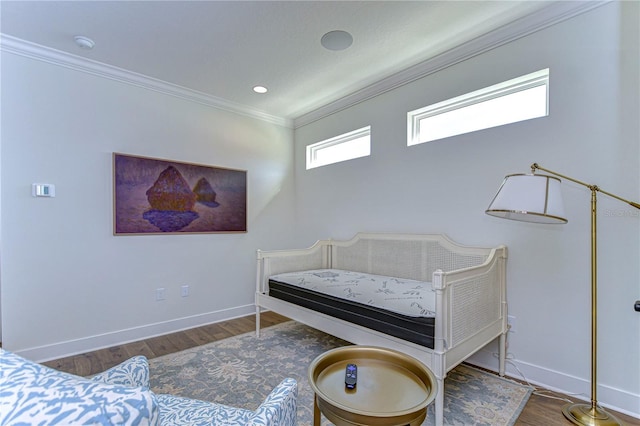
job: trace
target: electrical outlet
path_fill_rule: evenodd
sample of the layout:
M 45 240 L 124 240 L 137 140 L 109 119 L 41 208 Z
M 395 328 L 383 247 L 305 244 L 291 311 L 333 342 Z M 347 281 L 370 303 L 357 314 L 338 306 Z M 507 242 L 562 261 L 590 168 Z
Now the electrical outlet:
M 516 317 L 511 315 L 508 315 L 507 321 L 508 319 L 509 332 L 514 333 L 516 332 Z
M 157 288 L 156 291 L 156 301 L 161 301 L 166 299 L 165 292 L 165 288 Z
M 189 285 L 182 285 L 181 288 L 181 296 L 184 297 L 188 297 L 189 295 Z

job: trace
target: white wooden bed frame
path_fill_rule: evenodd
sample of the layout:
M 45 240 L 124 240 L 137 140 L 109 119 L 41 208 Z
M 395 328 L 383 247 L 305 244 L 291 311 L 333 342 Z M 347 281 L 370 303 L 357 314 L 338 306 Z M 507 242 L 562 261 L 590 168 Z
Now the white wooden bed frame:
M 415 357 L 432 370 L 437 380 L 438 390 L 435 409 L 436 425 L 443 425 L 444 379 L 449 371 L 499 336 L 499 373 L 502 377 L 505 372 L 506 338 L 507 328 L 506 275 L 507 250 L 505 246 L 490 248 L 468 247 L 457 244 L 443 235 L 383 234 L 359 233 L 349 241 L 320 240 L 307 249 L 268 251 L 257 251 L 256 315 L 256 334 L 260 333 L 260 311 L 270 310 L 355 344 L 379 346 L 394 349 Z M 268 279 L 273 274 L 312 269 L 338 269 L 432 282 L 436 295 L 436 313 L 433 349 L 410 342 L 275 298 L 268 295 Z

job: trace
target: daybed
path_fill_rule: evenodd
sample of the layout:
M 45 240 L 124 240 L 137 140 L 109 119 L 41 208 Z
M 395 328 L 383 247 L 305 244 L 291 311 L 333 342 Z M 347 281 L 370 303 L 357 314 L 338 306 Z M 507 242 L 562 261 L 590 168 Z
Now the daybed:
M 13 353 L 0 349 L 0 425 L 6 426 L 17 425 L 157 425 L 175 426 L 218 425 L 253 425 L 290 426 L 296 424 L 297 384 L 293 378 L 284 379 L 255 411 L 170 395 L 153 393 L 149 389 L 149 367 L 145 356 L 136 356 L 108 370 L 89 379 L 61 372 L 27 360 Z
M 499 374 L 504 375 L 506 350 L 507 316 L 505 267 L 507 255 L 507 247 L 483 248 L 462 246 L 441 235 L 359 234 L 347 241 L 321 240 L 306 249 L 270 251 L 257 250 L 256 333 L 260 330 L 260 312 L 265 308 L 356 344 L 380 346 L 398 350 L 419 359 L 433 371 L 438 383 L 435 411 L 437 425 L 443 424 L 444 380 L 450 370 L 499 336 Z M 396 302 L 405 302 L 405 308 L 399 308 Z M 374 289 L 364 290 L 372 285 Z

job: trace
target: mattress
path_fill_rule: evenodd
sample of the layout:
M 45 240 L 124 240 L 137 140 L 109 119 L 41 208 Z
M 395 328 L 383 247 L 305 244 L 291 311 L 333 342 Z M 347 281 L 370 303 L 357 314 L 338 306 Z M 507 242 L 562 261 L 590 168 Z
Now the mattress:
M 277 274 L 269 278 L 269 295 L 276 298 L 381 332 L 433 349 L 433 343 L 435 315 L 435 295 L 431 283 L 334 269 L 323 269 Z

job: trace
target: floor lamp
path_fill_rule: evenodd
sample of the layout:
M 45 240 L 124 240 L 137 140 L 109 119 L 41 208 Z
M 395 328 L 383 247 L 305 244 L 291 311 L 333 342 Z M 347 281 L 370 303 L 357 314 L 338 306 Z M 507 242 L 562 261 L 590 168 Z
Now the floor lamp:
M 592 194 L 591 199 L 591 361 L 591 403 L 576 403 L 565 405 L 562 410 L 565 417 L 575 424 L 580 425 L 600 426 L 609 425 L 621 425 L 620 421 L 600 407 L 597 402 L 597 252 L 596 215 L 597 193 L 599 192 L 624 202 L 635 208 L 640 210 L 640 204 L 625 199 L 605 191 L 595 185 L 591 185 L 544 168 L 535 163 L 531 167 L 531 174 L 516 174 L 506 176 L 493 200 L 485 212 L 490 215 L 513 220 L 550 224 L 565 224 L 567 220 L 564 215 L 564 208 L 560 188 L 561 178 L 589 188 Z M 535 174 L 537 169 L 553 175 Z

